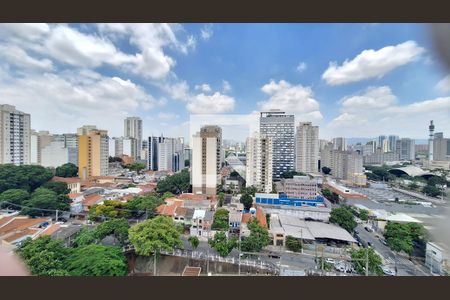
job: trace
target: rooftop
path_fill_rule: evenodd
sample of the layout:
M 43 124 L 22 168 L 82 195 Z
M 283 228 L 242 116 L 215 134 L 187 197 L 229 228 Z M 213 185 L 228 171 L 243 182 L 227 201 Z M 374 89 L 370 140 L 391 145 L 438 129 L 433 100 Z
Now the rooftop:
M 68 178 L 55 176 L 50 180 L 53 182 L 63 182 L 68 184 L 73 183 L 81 183 L 81 179 L 77 177 L 66 177 Z

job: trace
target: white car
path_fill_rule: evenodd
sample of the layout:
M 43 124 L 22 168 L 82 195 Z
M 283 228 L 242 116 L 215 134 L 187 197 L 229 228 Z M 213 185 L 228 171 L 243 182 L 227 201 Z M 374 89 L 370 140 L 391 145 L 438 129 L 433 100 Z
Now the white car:
M 387 266 L 382 266 L 382 270 L 385 275 L 390 276 L 395 276 L 395 271 L 394 271 Z
M 331 264 L 335 264 L 335 260 L 331 258 L 326 258 L 325 261 L 326 262 Z

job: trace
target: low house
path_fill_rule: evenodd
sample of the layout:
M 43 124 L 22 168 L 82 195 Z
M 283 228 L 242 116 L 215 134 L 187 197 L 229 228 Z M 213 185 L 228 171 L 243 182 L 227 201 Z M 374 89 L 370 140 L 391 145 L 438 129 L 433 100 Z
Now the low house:
M 81 193 L 71 193 L 67 195 L 72 201 L 70 205 L 70 210 L 72 214 L 78 214 L 82 212 L 83 210 L 83 205 L 84 195 Z
M 70 189 L 70 193 L 80 193 L 81 189 L 81 179 L 80 179 L 76 177 L 69 177 L 67 178 L 55 176 L 51 179 L 51 182 L 62 182 L 66 183 L 69 189 Z
M 233 232 L 237 232 L 240 230 L 242 218 L 242 212 L 238 211 L 230 210 L 229 213 L 229 221 L 230 231 Z
M 46 234 L 50 234 L 52 239 L 60 240 L 64 243 L 63 244 L 69 247 L 72 246 L 74 240 L 79 231 L 82 229 L 82 225 L 68 224 L 60 224 L 57 229 L 53 230 Z
M 213 223 L 214 217 L 214 211 L 206 211 L 203 221 L 203 229 L 205 232 L 209 232 L 211 231 L 211 227 Z
M 30 218 L 27 216 L 12 215 L 14 216 L 9 216 L 0 218 L 0 244 L 15 247 L 20 246 L 23 241 L 28 238 L 34 239 L 40 236 L 51 223 L 52 221 L 50 217 L 34 218 Z
M 203 222 L 206 212 L 205 210 L 197 209 L 194 212 L 192 219 L 192 224 L 190 228 L 190 235 L 193 236 L 201 236 L 204 234 L 206 235 L 206 231 L 205 233 L 203 233 Z
M 99 204 L 102 202 L 103 202 L 103 196 L 96 194 L 91 194 L 93 195 L 86 196 L 82 202 L 83 211 L 85 212 L 89 212 L 89 211 L 94 205 Z

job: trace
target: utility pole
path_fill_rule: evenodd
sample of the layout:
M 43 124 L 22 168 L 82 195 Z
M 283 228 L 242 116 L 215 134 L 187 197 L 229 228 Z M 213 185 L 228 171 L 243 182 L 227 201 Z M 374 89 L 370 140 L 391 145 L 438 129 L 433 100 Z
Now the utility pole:
M 324 256 L 323 254 L 324 250 L 322 246 L 321 262 L 322 276 L 324 272 Z
M 369 276 L 369 272 L 368 268 L 369 266 L 369 262 L 368 257 L 369 249 L 367 246 L 366 251 L 366 276 Z
M 154 276 L 156 276 L 156 258 L 157 252 L 155 249 L 154 256 L 154 267 L 153 265 L 154 269 L 154 273 L 153 271 Z
M 238 274 L 240 277 L 241 273 L 241 231 L 239 228 L 239 250 L 238 265 Z

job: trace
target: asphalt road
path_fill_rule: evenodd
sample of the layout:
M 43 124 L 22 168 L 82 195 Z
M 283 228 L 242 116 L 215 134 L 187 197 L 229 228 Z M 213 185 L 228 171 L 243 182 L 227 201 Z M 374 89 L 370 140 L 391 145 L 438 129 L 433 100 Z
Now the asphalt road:
M 395 266 L 397 266 L 397 276 L 427 276 L 431 275 L 427 271 L 424 266 L 414 263 L 408 259 L 408 257 L 404 255 L 397 254 L 388 247 L 383 244 L 380 239 L 375 236 L 377 234 L 374 232 L 367 232 L 364 228 L 364 224 L 358 224 L 356 229 L 359 233 L 359 237 L 366 242 L 370 242 L 372 246 L 377 253 L 382 256 L 385 261 L 385 264 L 389 266 L 393 270 L 395 270 Z

